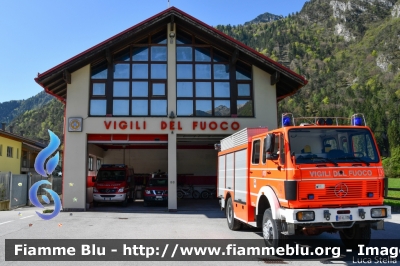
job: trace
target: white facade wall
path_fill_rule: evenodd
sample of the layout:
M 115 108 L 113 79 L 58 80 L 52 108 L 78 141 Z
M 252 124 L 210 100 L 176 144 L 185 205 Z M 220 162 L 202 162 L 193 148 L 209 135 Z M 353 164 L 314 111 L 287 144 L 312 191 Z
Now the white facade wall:
M 87 167 L 87 158 L 90 154 L 97 157 L 103 158 L 103 163 L 121 163 L 122 150 L 109 150 L 105 152 L 98 148 L 93 148 L 92 145 L 88 146 L 87 139 L 87 134 L 168 134 L 168 149 L 162 150 L 125 150 L 126 162 L 138 173 L 154 171 L 158 169 L 169 173 L 169 194 L 173 196 L 176 192 L 176 174 L 181 173 L 194 173 L 200 175 L 217 175 L 216 162 L 212 163 L 212 160 L 217 160 L 216 151 L 212 150 L 177 150 L 177 134 L 193 134 L 200 135 L 223 134 L 228 135 L 246 127 L 266 126 L 271 129 L 277 127 L 277 110 L 275 86 L 270 86 L 270 74 L 258 68 L 253 66 L 254 118 L 220 118 L 188 117 L 171 119 L 167 117 L 163 118 L 139 117 L 89 117 L 90 64 L 71 74 L 71 84 L 68 84 L 67 91 L 66 118 L 83 117 L 83 132 L 68 132 L 68 125 L 65 132 L 64 169 L 64 184 L 74 183 L 73 187 L 64 186 L 63 199 L 63 209 L 86 209 L 86 178 L 88 174 Z M 171 44 L 168 36 L 168 114 L 172 111 L 176 114 L 176 76 L 175 41 Z M 122 121 L 133 122 L 133 128 L 120 129 L 117 125 Z M 169 197 L 168 208 L 172 210 L 177 209 L 176 197 Z M 210 122 L 216 122 L 219 127 L 213 131 L 209 128 Z M 207 130 L 200 130 L 200 122 L 207 122 Z M 233 122 L 239 123 L 240 128 L 236 130 L 230 128 Z M 220 126 L 222 122 L 228 122 L 228 130 L 223 130 Z M 164 121 L 168 126 L 165 130 L 160 126 Z M 112 121 L 108 130 L 104 125 Z M 136 121 L 140 125 L 140 129 L 135 129 Z M 136 159 L 142 159 L 140 165 L 136 164 Z M 146 129 L 142 128 L 145 121 Z M 171 28 L 168 26 L 168 35 Z M 114 130 L 114 121 L 117 126 Z M 171 128 L 173 122 L 175 129 Z M 195 153 L 197 158 L 192 158 Z M 154 165 L 158 165 L 155 170 Z M 180 165 L 177 167 L 178 160 Z

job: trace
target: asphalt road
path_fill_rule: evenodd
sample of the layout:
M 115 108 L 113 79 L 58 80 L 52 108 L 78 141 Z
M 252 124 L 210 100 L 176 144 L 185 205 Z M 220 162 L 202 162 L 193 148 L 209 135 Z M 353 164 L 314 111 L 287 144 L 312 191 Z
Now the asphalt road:
M 0 212 L 0 265 L 91 265 L 130 265 L 138 263 L 142 265 L 187 265 L 189 262 L 179 262 L 169 261 L 157 262 L 151 261 L 131 262 L 127 261 L 113 262 L 32 262 L 5 261 L 5 239 L 42 239 L 43 243 L 51 239 L 230 239 L 234 240 L 247 239 L 262 239 L 262 233 L 258 229 L 246 228 L 240 231 L 232 231 L 228 229 L 224 213 L 218 209 L 218 202 L 209 200 L 199 204 L 193 204 L 189 201 L 179 203 L 177 213 L 169 213 L 164 206 L 155 206 L 143 208 L 141 203 L 132 204 L 126 208 L 112 205 L 101 206 L 92 211 L 68 213 L 62 212 L 52 220 L 45 221 L 38 217 L 35 212 L 40 209 L 33 207 L 26 207 L 10 211 Z M 331 264 L 344 265 L 361 264 L 363 263 L 344 262 L 343 256 L 352 256 L 344 254 L 340 259 L 333 259 L 329 257 L 316 258 L 300 261 L 281 260 L 267 262 L 262 260 L 245 262 L 233 261 L 208 262 L 196 261 L 190 263 L 197 265 L 260 265 L 271 264 L 318 265 Z M 398 239 L 400 247 L 400 214 L 393 214 L 391 219 L 386 222 L 384 231 L 372 231 L 372 239 Z M 310 237 L 299 240 L 302 245 L 315 246 L 327 239 L 339 239 L 338 234 L 325 234 L 315 237 Z M 394 266 L 400 263 L 389 263 Z

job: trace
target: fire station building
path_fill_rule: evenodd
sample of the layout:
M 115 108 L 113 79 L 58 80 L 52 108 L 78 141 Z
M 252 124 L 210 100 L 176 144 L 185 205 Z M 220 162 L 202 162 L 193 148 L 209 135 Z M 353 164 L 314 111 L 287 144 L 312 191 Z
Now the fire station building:
M 217 183 L 217 152 L 213 145 L 222 139 L 246 127 L 263 127 L 274 128 L 278 126 L 277 102 L 294 93 L 306 84 L 306 80 L 294 72 L 210 26 L 176 8 L 172 7 L 112 37 L 39 75 L 35 79 L 46 91 L 65 104 L 64 146 L 63 161 L 63 191 L 62 200 L 64 210 L 86 210 L 87 176 L 95 176 L 100 164 L 126 164 L 137 173 L 151 173 L 159 170 L 168 174 L 168 209 L 172 211 L 179 209 L 176 193 L 180 176 L 185 176 L 184 181 L 192 184 Z

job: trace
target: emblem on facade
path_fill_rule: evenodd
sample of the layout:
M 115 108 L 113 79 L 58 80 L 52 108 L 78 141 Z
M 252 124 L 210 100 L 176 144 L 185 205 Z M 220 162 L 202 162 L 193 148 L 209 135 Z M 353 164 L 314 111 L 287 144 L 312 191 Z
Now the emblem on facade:
M 337 197 L 341 198 L 345 197 L 348 193 L 348 189 L 347 185 L 343 183 L 340 183 L 335 186 L 334 192 Z
M 68 118 L 68 131 L 71 132 L 81 132 L 82 130 L 82 120 L 84 119 L 76 117 L 71 117 L 73 118 Z

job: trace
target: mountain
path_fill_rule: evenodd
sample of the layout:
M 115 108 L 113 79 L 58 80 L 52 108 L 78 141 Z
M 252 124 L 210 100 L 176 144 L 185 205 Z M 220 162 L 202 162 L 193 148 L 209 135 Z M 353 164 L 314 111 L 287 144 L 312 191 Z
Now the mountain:
M 8 123 L 20 115 L 27 111 L 40 108 L 47 104 L 47 103 L 54 98 L 43 91 L 36 95 L 25 100 L 14 100 L 0 103 L 0 122 Z
M 250 21 L 245 23 L 244 25 L 259 23 L 263 23 L 270 22 L 282 19 L 284 17 L 281 15 L 275 15 L 267 12 L 258 16 L 254 19 Z
M 10 124 L 14 125 L 13 131 L 18 134 L 21 130 L 24 131 L 24 136 L 35 140 L 43 142 L 49 140 L 48 128 L 52 131 L 62 140 L 63 138 L 63 126 L 64 110 L 64 106 L 59 100 L 53 99 L 46 104 L 38 108 L 26 111 L 22 114 L 14 119 Z
M 310 82 L 295 94 L 279 102 L 278 114 L 289 112 L 297 116 L 336 116 L 349 117 L 355 113 L 364 113 L 368 124 L 374 132 L 381 150 L 391 151 L 400 147 L 400 0 L 311 0 L 306 2 L 301 11 L 275 20 L 268 20 L 268 13 L 263 14 L 246 24 L 234 26 L 228 25 L 218 25 L 216 28 L 286 66 L 306 78 Z M 54 128 L 60 135 L 63 117 L 61 104 L 57 102 L 41 107 L 42 112 L 21 110 L 22 106 L 17 100 L 0 104 L 0 117 L 4 119 L 11 111 L 7 113 L 3 110 L 16 110 L 24 116 L 14 121 L 23 123 L 21 127 L 31 131 L 38 138 L 46 138 L 47 132 L 43 129 Z M 215 113 L 223 115 L 230 113 L 222 106 L 215 108 Z M 238 109 L 243 114 L 247 114 L 252 106 L 248 105 Z
M 214 112 L 216 116 L 230 116 L 231 112 L 229 107 L 228 109 L 228 107 L 224 105 L 220 105 L 220 106 L 214 108 Z
M 387 151 L 400 146 L 400 9 L 400 0 L 312 0 L 305 3 L 301 11 L 276 21 L 255 23 L 245 25 L 231 26 L 218 25 L 216 28 L 288 67 L 299 74 L 305 76 L 309 83 L 293 96 L 287 98 L 279 103 L 278 114 L 289 112 L 297 116 L 338 116 L 349 117 L 355 113 L 364 113 L 368 124 L 375 133 L 380 148 Z M 386 134 L 389 141 L 389 147 L 385 143 Z

